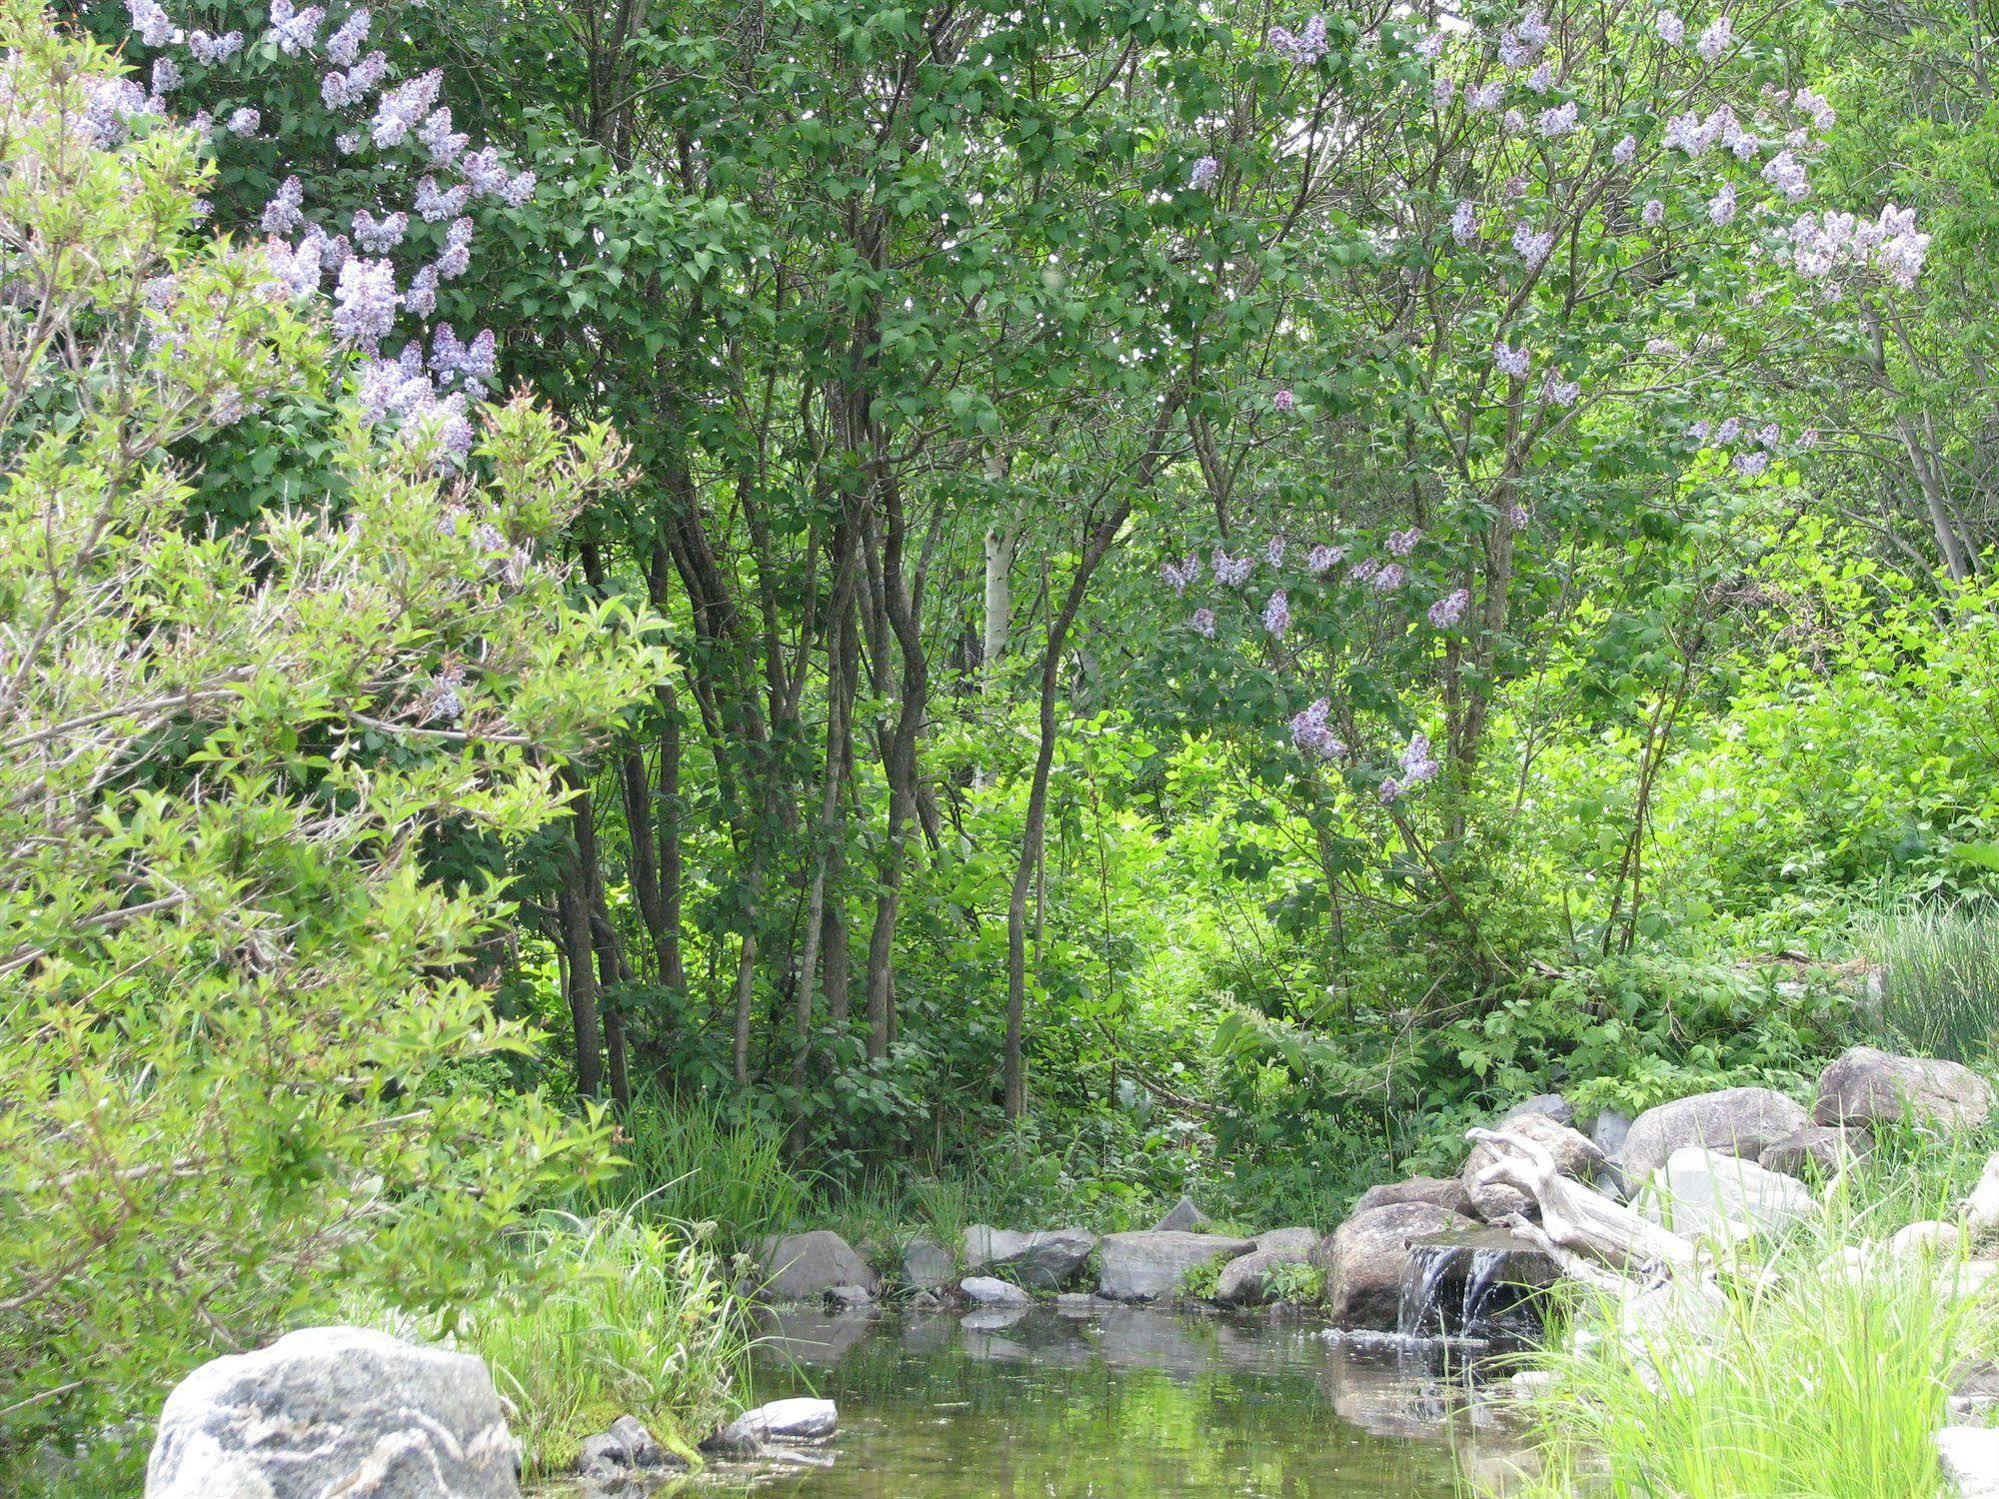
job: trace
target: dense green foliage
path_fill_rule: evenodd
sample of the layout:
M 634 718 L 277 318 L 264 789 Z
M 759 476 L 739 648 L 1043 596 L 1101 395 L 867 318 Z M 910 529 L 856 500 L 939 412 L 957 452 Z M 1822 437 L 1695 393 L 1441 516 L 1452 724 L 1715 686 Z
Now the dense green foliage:
M 175 1370 L 348 1297 L 494 1340 L 550 1453 L 620 1399 L 682 1424 L 708 1418 L 732 1358 L 710 1262 L 791 1221 L 835 1222 L 889 1255 L 894 1224 L 1140 1223 L 1187 1190 L 1220 1219 L 1330 1224 L 1374 1180 L 1457 1163 L 1465 1125 L 1545 1088 L 1594 1113 L 1733 1082 L 1796 1084 L 1857 1037 L 1985 1059 L 1995 1030 L 1988 903 L 1999 875 L 1999 530 L 1990 368 L 1999 115 L 1976 10 L 1862 0 L 1688 16 L 1683 38 L 1648 4 L 1347 8 L 1310 19 L 1238 0 L 400 4 L 306 16 L 283 4 L 9 3 L 0 202 L 0 1440 L 139 1414 Z M 689 1255 L 689 1278 L 605 1329 L 627 1351 L 692 1305 L 713 1353 L 685 1383 L 615 1351 L 599 1390 L 530 1388 L 591 1295 L 538 1304 L 504 1232 L 552 1209 L 600 1223 L 605 1258 Z

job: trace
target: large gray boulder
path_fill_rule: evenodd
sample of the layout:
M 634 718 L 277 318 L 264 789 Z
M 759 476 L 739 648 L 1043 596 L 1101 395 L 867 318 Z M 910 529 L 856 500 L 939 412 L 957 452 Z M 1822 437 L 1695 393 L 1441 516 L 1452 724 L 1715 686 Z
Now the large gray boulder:
M 1619 1159 L 1633 1123 L 1632 1116 L 1614 1107 L 1607 1107 L 1599 1112 L 1590 1122 L 1587 1132 L 1592 1141 L 1608 1159 Z
M 1993 1105 L 1992 1086 L 1968 1068 L 1951 1061 L 1900 1056 L 1863 1046 L 1849 1049 L 1822 1073 L 1812 1115 L 1814 1122 L 1827 1126 L 1906 1122 L 1949 1130 L 1981 1128 L 1989 1119 Z
M 1177 1294 L 1187 1273 L 1219 1259 L 1230 1260 L 1255 1251 L 1255 1240 L 1179 1231 L 1150 1231 L 1106 1235 L 1098 1245 L 1100 1268 L 1098 1295 L 1122 1302 L 1148 1301 Z
M 145 1499 L 320 1499 L 334 1494 L 396 1499 L 518 1499 L 518 1452 L 484 1361 L 473 1355 L 411 1344 L 377 1331 L 333 1325 L 296 1331 L 257 1351 L 213 1359 L 184 1379 L 166 1399 L 147 1470 Z
M 964 1232 L 964 1257 L 967 1268 L 1001 1270 L 1019 1284 L 1039 1289 L 1062 1290 L 1081 1270 L 1098 1244 L 1097 1236 L 1082 1229 L 1068 1228 L 1026 1233 L 994 1229 L 984 1225 L 973 1225 Z
M 760 1247 L 759 1261 L 763 1276 L 763 1292 L 771 1299 L 781 1301 L 816 1301 L 836 1287 L 857 1286 L 873 1295 L 879 1291 L 879 1279 L 869 1264 L 835 1232 L 821 1230 L 808 1233 L 767 1238 Z
M 1652 1175 L 1638 1199 L 1638 1210 L 1653 1221 L 1687 1238 L 1702 1237 L 1731 1242 L 1780 1229 L 1812 1213 L 1815 1205 L 1811 1193 L 1795 1178 L 1772 1171 L 1753 1162 L 1691 1145 L 1674 1151 L 1665 1165 Z
M 1392 1331 L 1397 1330 L 1402 1286 L 1411 1261 L 1410 1245 L 1465 1224 L 1464 1217 L 1430 1203 L 1410 1202 L 1383 1206 L 1353 1215 L 1322 1243 L 1314 1258 L 1327 1270 L 1327 1299 L 1330 1315 L 1343 1327 Z
M 1192 1232 L 1206 1230 L 1213 1221 L 1197 1207 L 1190 1196 L 1183 1195 L 1175 1205 L 1153 1227 L 1153 1232 Z
M 746 1412 L 701 1442 L 702 1451 L 725 1455 L 753 1456 L 770 1443 L 814 1443 L 834 1436 L 838 1425 L 837 1405 L 832 1400 L 804 1397 L 777 1400 Z
M 1278 1264 L 1309 1264 L 1321 1236 L 1311 1228 L 1285 1228 L 1258 1235 L 1254 1251 L 1227 1262 L 1221 1270 L 1217 1285 L 1216 1300 L 1226 1305 L 1255 1306 L 1271 1301 L 1270 1270 Z
M 1590 1181 L 1605 1163 L 1602 1153 L 1588 1138 L 1543 1113 L 1529 1113 L 1510 1118 L 1503 1130 L 1536 1141 L 1551 1153 L 1561 1174 L 1583 1181 Z M 1501 1159 L 1501 1152 L 1483 1141 L 1474 1146 L 1460 1175 L 1472 1212 L 1489 1222 L 1534 1209 L 1533 1199 L 1514 1186 L 1496 1182 L 1480 1182 L 1481 1174 Z
M 1428 1203 L 1468 1217 L 1474 1216 L 1470 1201 L 1461 1177 L 1442 1178 L 1416 1177 L 1399 1182 L 1380 1184 L 1366 1190 L 1355 1204 L 1351 1213 L 1356 1215 L 1374 1208 L 1408 1202 Z
M 1635 1187 L 1664 1164 L 1673 1151 L 1688 1145 L 1701 1145 L 1721 1153 L 1756 1160 L 1763 1150 L 1811 1122 L 1805 1110 L 1791 1098 L 1766 1087 L 1739 1087 L 1693 1095 L 1645 1110 L 1632 1124 L 1618 1161 L 1627 1180 Z
M 1510 1108 L 1501 1118 L 1500 1128 L 1530 1115 L 1544 1116 L 1561 1125 L 1573 1125 L 1575 1121 L 1574 1107 L 1560 1093 L 1545 1093 L 1531 1096 Z

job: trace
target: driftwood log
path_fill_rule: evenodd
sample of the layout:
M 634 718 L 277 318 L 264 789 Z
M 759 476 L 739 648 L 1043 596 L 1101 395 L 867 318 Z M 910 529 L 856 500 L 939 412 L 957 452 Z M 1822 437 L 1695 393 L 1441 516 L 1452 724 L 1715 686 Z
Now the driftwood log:
M 1699 1255 L 1693 1243 L 1650 1222 L 1635 1211 L 1560 1173 L 1552 1153 L 1542 1144 L 1514 1131 L 1472 1128 L 1466 1139 L 1487 1146 L 1498 1158 L 1478 1174 L 1478 1181 L 1510 1184 L 1532 1198 L 1539 1208 L 1538 1226 L 1523 1215 L 1510 1215 L 1506 1226 L 1550 1256 L 1563 1271 L 1601 1289 L 1628 1289 L 1633 1279 L 1652 1283 L 1673 1275 L 1700 1269 Z

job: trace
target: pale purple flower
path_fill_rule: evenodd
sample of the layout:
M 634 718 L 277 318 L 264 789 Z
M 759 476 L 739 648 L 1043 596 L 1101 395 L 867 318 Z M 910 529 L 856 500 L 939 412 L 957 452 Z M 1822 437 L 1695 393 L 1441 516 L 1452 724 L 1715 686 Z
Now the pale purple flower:
M 1532 361 L 1526 348 L 1514 349 L 1502 342 L 1497 342 L 1493 347 L 1494 362 L 1501 373 L 1514 378 L 1523 378 L 1527 376 Z
M 183 74 L 179 64 L 173 58 L 164 56 L 154 60 L 150 73 L 151 91 L 155 97 L 162 97 L 175 91 L 183 82 Z
M 1189 621 L 1190 627 L 1197 633 L 1208 638 L 1213 638 L 1216 632 L 1216 616 L 1212 608 L 1202 607 L 1195 610 Z
M 1201 569 L 1197 557 L 1191 553 L 1182 561 L 1177 563 L 1170 559 L 1162 564 L 1161 572 L 1164 579 L 1177 596 L 1183 595 L 1188 587 L 1199 578 Z
M 274 196 L 264 207 L 260 222 L 261 229 L 267 234 L 285 235 L 294 231 L 304 221 L 301 209 L 303 194 L 302 180 L 295 174 L 286 178 Z
M 1788 148 L 1774 157 L 1765 166 L 1762 173 L 1763 180 L 1792 202 L 1803 201 L 1810 193 L 1807 169 Z
M 1413 552 L 1422 539 L 1423 533 L 1420 528 L 1413 526 L 1404 530 L 1391 531 L 1386 538 L 1386 549 L 1392 555 L 1399 557 L 1407 557 Z
M 1456 244 L 1467 245 L 1477 238 L 1476 204 L 1471 200 L 1462 200 L 1456 205 L 1451 218 L 1451 231 Z
M 1384 593 L 1394 591 L 1402 586 L 1407 576 L 1406 569 L 1399 563 L 1390 563 L 1381 567 L 1368 582 L 1375 591 Z
M 1431 758 L 1431 745 L 1427 736 L 1419 731 L 1412 734 L 1411 738 L 1400 759 L 1404 787 L 1428 782 L 1436 776 L 1440 768 L 1438 762 Z
M 1752 477 L 1761 474 L 1767 467 L 1770 461 L 1770 454 L 1762 451 L 1749 451 L 1736 454 L 1733 460 L 1733 466 L 1740 475 Z
M 441 189 L 433 176 L 427 174 L 419 180 L 413 204 L 419 216 L 427 222 L 437 222 L 454 217 L 462 213 L 470 197 L 470 188 L 463 184 L 456 184 L 447 189 Z
M 1777 423 L 1771 422 L 1762 427 L 1756 435 L 1757 442 L 1764 448 L 1773 452 L 1780 446 L 1782 440 L 1780 427 Z
M 1195 190 L 1205 190 L 1213 184 L 1218 174 L 1219 168 L 1218 159 L 1211 155 L 1204 155 L 1195 161 L 1190 173 L 1188 186 Z
M 356 400 L 364 415 L 373 423 L 389 416 L 404 416 L 435 398 L 435 391 L 419 360 L 414 370 L 403 360 L 372 359 L 361 363 L 356 374 Z
M 1346 583 L 1359 585 L 1371 582 L 1381 572 L 1381 563 L 1375 559 L 1364 559 L 1349 568 L 1345 576 Z
M 152 48 L 164 47 L 176 39 L 176 30 L 170 18 L 156 0 L 126 0 L 126 7 L 131 24 L 145 46 Z
M 246 106 L 237 108 L 228 116 L 224 127 L 230 134 L 239 138 L 247 138 L 256 134 L 261 122 L 260 111 Z
M 241 30 L 232 30 L 220 36 L 212 36 L 205 31 L 198 30 L 188 35 L 187 45 L 196 62 L 204 66 L 209 66 L 233 56 L 242 49 L 244 39 Z
M 1217 547 L 1212 555 L 1212 568 L 1215 581 L 1222 586 L 1239 586 L 1247 581 L 1254 569 L 1254 560 L 1248 556 L 1231 557 L 1224 549 Z
M 1378 787 L 1377 796 L 1381 804 L 1390 805 L 1402 795 L 1404 787 L 1392 776 L 1383 780 Z
M 497 370 L 497 353 L 495 336 L 490 329 L 482 330 L 469 343 L 458 340 L 450 324 L 441 324 L 434 333 L 430 367 L 447 384 L 456 378 L 476 396 L 495 378 Z
M 1282 639 L 1289 630 L 1292 618 L 1286 591 L 1280 588 L 1272 594 L 1263 612 L 1262 619 L 1265 630 L 1275 638 Z
M 400 144 L 423 120 L 434 104 L 442 83 L 442 71 L 434 69 L 384 92 L 369 128 L 377 148 L 387 148 Z
M 1549 39 L 1550 32 L 1541 9 L 1536 8 L 1528 11 L 1517 24 L 1503 30 L 1498 40 L 1498 52 L 1502 64 L 1511 70 L 1531 65 L 1539 58 Z
M 1715 441 L 1720 444 L 1732 443 L 1740 436 L 1742 425 L 1740 418 L 1732 416 L 1725 419 L 1714 432 Z
M 1295 394 L 1290 388 L 1283 388 L 1275 392 L 1272 397 L 1272 402 L 1274 409 L 1281 413 L 1287 413 L 1293 410 L 1295 406 Z
M 1508 134 L 1518 134 L 1526 130 L 1526 120 L 1524 114 L 1518 109 L 1508 109 L 1502 117 L 1502 130 Z
M 1555 244 L 1555 235 L 1549 231 L 1537 232 L 1531 224 L 1523 220 L 1515 224 L 1512 234 L 1512 246 L 1530 268 L 1538 268 L 1547 260 Z
M 436 311 L 439 277 L 435 265 L 425 265 L 414 273 L 403 303 L 407 311 L 418 317 L 428 317 Z
M 267 242 L 265 249 L 267 260 L 273 273 L 286 296 L 295 300 L 318 292 L 322 282 L 321 239 L 307 237 L 296 248 L 277 238 Z
M 344 155 L 355 155 L 361 151 L 366 138 L 360 131 L 340 132 L 335 138 L 336 147 Z
M 1465 91 L 1465 105 L 1468 111 L 1474 113 L 1491 112 L 1498 109 L 1503 100 L 1504 84 L 1499 81 L 1490 81 L 1479 85 L 1467 85 Z
M 363 252 L 373 255 L 384 254 L 402 242 L 408 227 L 408 213 L 400 211 L 386 214 L 378 218 L 366 209 L 355 211 L 352 221 L 353 236 L 356 243 Z
M 439 275 L 446 279 L 453 279 L 464 274 L 469 267 L 469 248 L 473 230 L 472 221 L 464 216 L 454 220 L 447 228 L 446 245 L 436 262 Z
M 474 436 L 473 428 L 467 412 L 467 397 L 461 393 L 453 394 L 421 403 L 413 410 L 398 439 L 400 446 L 414 447 L 427 442 L 435 444 L 438 454 L 438 468 L 447 468 L 463 461 L 470 451 Z M 517 564 L 509 570 L 509 581 L 517 581 L 525 569 Z
M 324 17 L 324 9 L 316 5 L 300 10 L 295 9 L 292 0 L 272 0 L 269 9 L 270 37 L 281 52 L 288 56 L 296 56 L 314 46 Z
M 1285 537 L 1280 534 L 1270 538 L 1265 547 L 1265 560 L 1272 568 L 1281 568 L 1286 554 L 1287 542 Z
M 1830 129 L 1836 120 L 1836 113 L 1828 101 L 1822 96 L 1809 89 L 1799 89 L 1792 100 L 1795 108 L 1810 117 L 1815 127 L 1823 132 Z
M 1508 508 L 1507 515 L 1508 525 L 1515 531 L 1523 530 L 1529 525 L 1531 518 L 1529 511 L 1523 506 L 1516 503 Z
M 1730 224 L 1737 214 L 1737 195 L 1733 184 L 1725 181 L 1718 192 L 1707 204 L 1707 213 L 1710 221 L 1718 227 Z
M 1315 576 L 1322 576 L 1340 563 L 1345 558 L 1345 548 L 1321 543 L 1312 547 L 1307 558 L 1307 569 Z
M 1705 443 L 1709 440 L 1712 432 L 1712 424 L 1705 418 L 1694 421 L 1688 428 L 1688 435 L 1698 441 Z
M 1627 166 L 1634 160 L 1638 147 L 1638 142 L 1635 136 L 1627 133 L 1612 147 L 1611 158 L 1617 166 Z
M 537 174 L 529 169 L 512 176 L 500 190 L 499 197 L 508 206 L 517 208 L 525 205 L 532 197 L 537 184 Z
M 371 13 L 365 6 L 354 10 L 337 30 L 328 38 L 325 50 L 329 61 L 339 67 L 351 67 L 359 58 L 362 46 L 368 38 L 371 24 Z
M 459 168 L 475 195 L 492 196 L 503 191 L 510 178 L 496 148 L 488 146 L 476 151 L 466 153 L 458 163 Z
M 1323 760 L 1341 757 L 1346 753 L 1346 746 L 1333 732 L 1327 722 L 1331 705 L 1329 699 L 1321 698 L 1288 720 L 1293 747 L 1303 754 Z
M 1527 86 L 1531 91 L 1542 94 L 1549 92 L 1555 83 L 1550 65 L 1543 60 L 1535 69 L 1527 81 Z
M 1295 34 L 1281 26 L 1271 26 L 1268 36 L 1268 43 L 1272 50 L 1293 63 L 1303 66 L 1315 66 L 1326 54 L 1329 47 L 1326 24 L 1322 16 L 1314 15 L 1307 22 L 1301 31 Z
M 1672 339 L 1663 337 L 1653 337 L 1646 342 L 1645 351 L 1647 356 L 1677 358 L 1681 352 L 1678 346 Z
M 1715 18 L 1704 30 L 1696 44 L 1696 50 L 1703 60 L 1712 63 L 1718 61 L 1734 43 L 1731 19 L 1725 14 Z
M 1542 398 L 1553 405 L 1565 408 L 1574 406 L 1580 395 L 1580 381 L 1560 379 L 1558 372 L 1552 369 L 1545 375 L 1542 385 Z
M 417 134 L 434 165 L 447 165 L 457 160 L 464 152 L 469 142 L 468 134 L 452 132 L 452 115 L 448 107 L 441 107 L 429 113 Z
M 1820 440 L 1820 432 L 1814 428 L 1808 428 L 1801 432 L 1797 441 L 1797 447 L 1802 450 L 1810 450 L 1816 448 Z
M 349 259 L 340 270 L 334 294 L 333 328 L 337 336 L 351 345 L 371 352 L 391 330 L 399 304 L 392 265 L 389 261 L 356 258 Z
M 1649 227 L 1657 227 L 1663 223 L 1665 215 L 1665 208 L 1662 200 L 1650 199 L 1643 205 L 1640 215 L 1642 223 Z
M 1456 626 L 1465 618 L 1470 600 L 1470 595 L 1467 589 L 1460 588 L 1434 602 L 1427 613 L 1431 626 L 1440 629 L 1448 629 Z
M 1656 14 L 1655 24 L 1658 35 L 1668 46 L 1678 46 L 1683 42 L 1686 30 L 1684 21 L 1673 11 L 1663 9 Z
M 1557 107 L 1543 110 L 1538 117 L 1536 127 L 1539 134 L 1547 138 L 1560 138 L 1569 134 L 1575 129 L 1578 119 L 1578 104 L 1574 101 L 1569 101 Z

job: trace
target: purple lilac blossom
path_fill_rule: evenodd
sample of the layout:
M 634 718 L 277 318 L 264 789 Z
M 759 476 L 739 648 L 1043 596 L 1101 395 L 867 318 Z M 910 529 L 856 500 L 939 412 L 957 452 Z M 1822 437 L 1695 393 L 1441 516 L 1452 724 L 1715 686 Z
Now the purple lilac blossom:
M 246 106 L 235 109 L 226 120 L 225 127 L 228 133 L 239 138 L 247 138 L 255 135 L 261 123 L 261 116 L 258 110 Z
M 1263 625 L 1267 632 L 1277 639 L 1282 639 L 1289 630 L 1292 618 L 1286 590 L 1280 589 L 1273 593 L 1267 603 L 1262 616 Z
M 156 0 L 125 0 L 131 25 L 147 48 L 161 48 L 176 40 L 176 30 L 170 18 Z
M 1301 754 L 1323 760 L 1337 758 L 1346 754 L 1346 746 L 1333 732 L 1327 722 L 1331 704 L 1329 699 L 1319 698 L 1288 721 L 1292 744 Z
M 1526 378 L 1532 361 L 1526 348 L 1514 349 L 1502 342 L 1496 342 L 1493 348 L 1494 363 L 1502 374 L 1515 378 Z
M 1702 59 L 1710 63 L 1716 62 L 1727 52 L 1734 42 L 1731 19 L 1725 14 L 1714 19 L 1702 33 L 1696 45 L 1696 50 Z
M 259 225 L 266 234 L 288 234 L 298 228 L 302 221 L 303 183 L 296 174 L 286 178 L 273 198 L 265 205 Z
M 1669 46 L 1678 46 L 1685 40 L 1685 23 L 1677 14 L 1669 10 L 1660 10 L 1655 19 L 1655 27 L 1660 38 Z
M 1399 563 L 1390 563 L 1383 566 L 1374 575 L 1368 584 L 1376 591 L 1384 593 L 1394 591 L 1402 586 L 1407 576 L 1406 569 Z
M 1281 533 L 1270 538 L 1265 547 L 1265 560 L 1272 568 L 1282 568 L 1288 542 Z
M 389 261 L 354 257 L 341 266 L 334 294 L 335 302 L 332 323 L 336 335 L 351 345 L 371 352 L 392 329 L 398 305 L 393 266 Z
M 271 0 L 269 10 L 270 38 L 286 56 L 297 56 L 315 45 L 325 15 L 321 6 L 310 6 L 302 10 L 295 9 L 292 0 Z
M 1497 80 L 1477 85 L 1467 85 L 1465 92 L 1465 104 L 1468 111 L 1474 113 L 1491 112 L 1498 109 L 1503 99 L 1504 85 Z
M 386 214 L 378 218 L 366 209 L 355 211 L 352 221 L 353 236 L 356 243 L 363 252 L 373 255 L 382 255 L 402 242 L 408 227 L 408 213 L 400 211 Z
M 1635 158 L 1639 143 L 1634 135 L 1626 134 L 1614 146 L 1611 153 L 1611 158 L 1616 165 L 1623 166 L 1629 165 Z
M 352 67 L 359 57 L 362 45 L 368 39 L 371 23 L 371 13 L 365 6 L 354 10 L 337 30 L 328 38 L 325 49 L 329 61 L 339 67 Z
M 1476 205 L 1471 199 L 1459 201 L 1454 210 L 1451 219 L 1451 232 L 1456 243 L 1462 246 L 1469 244 L 1477 238 Z
M 1287 387 L 1274 392 L 1272 399 L 1273 406 L 1279 413 L 1288 413 L 1294 409 L 1296 400 L 1294 392 Z
M 1193 190 L 1204 190 L 1210 187 L 1216 179 L 1219 169 L 1218 159 L 1211 155 L 1205 155 L 1196 160 L 1191 169 L 1188 184 Z
M 442 83 L 442 71 L 435 69 L 401 83 L 382 94 L 370 127 L 372 138 L 378 149 L 399 145 L 423 120 L 434 104 Z
M 1161 575 L 1177 596 L 1183 595 L 1188 587 L 1199 578 L 1201 570 L 1197 557 L 1190 553 L 1185 559 L 1177 563 L 1170 559 L 1161 565 Z
M 1467 589 L 1460 588 L 1434 602 L 1427 613 L 1430 625 L 1441 630 L 1457 626 L 1464 618 L 1469 605 L 1470 595 Z
M 1391 531 L 1386 538 L 1386 549 L 1392 555 L 1398 557 L 1408 557 L 1422 540 L 1423 532 L 1420 528 L 1413 526 L 1404 530 Z
M 1239 586 L 1247 581 L 1254 569 L 1254 560 L 1248 556 L 1232 557 L 1222 548 L 1217 548 L 1212 555 L 1212 567 L 1215 581 L 1222 586 Z
M 1648 227 L 1656 227 L 1664 222 L 1665 210 L 1663 202 L 1657 199 L 1651 199 L 1644 204 L 1640 214 L 1641 221 Z
M 1344 559 L 1345 548 L 1322 543 L 1314 546 L 1307 555 L 1307 569 L 1315 576 L 1323 576 Z
M 1560 379 L 1558 371 L 1550 369 L 1544 378 L 1542 386 L 1542 397 L 1551 404 L 1565 408 L 1574 406 L 1580 396 L 1580 381 Z
M 1269 46 L 1281 56 L 1294 63 L 1303 66 L 1315 66 L 1326 54 L 1329 47 L 1326 23 L 1321 15 L 1313 15 L 1299 33 L 1293 33 L 1281 26 L 1272 26 L 1268 34 Z
M 447 189 L 440 189 L 434 177 L 427 174 L 418 182 L 414 205 L 419 216 L 427 222 L 437 222 L 457 216 L 463 211 L 470 197 L 470 190 L 465 184 L 457 184 Z
M 1191 628 L 1204 637 L 1213 638 L 1216 632 L 1216 616 L 1211 608 L 1203 607 L 1195 610 L 1189 621 Z
M 469 135 L 452 131 L 452 116 L 449 107 L 441 107 L 429 113 L 418 133 L 418 137 L 435 165 L 448 165 L 458 160 L 469 144 Z

